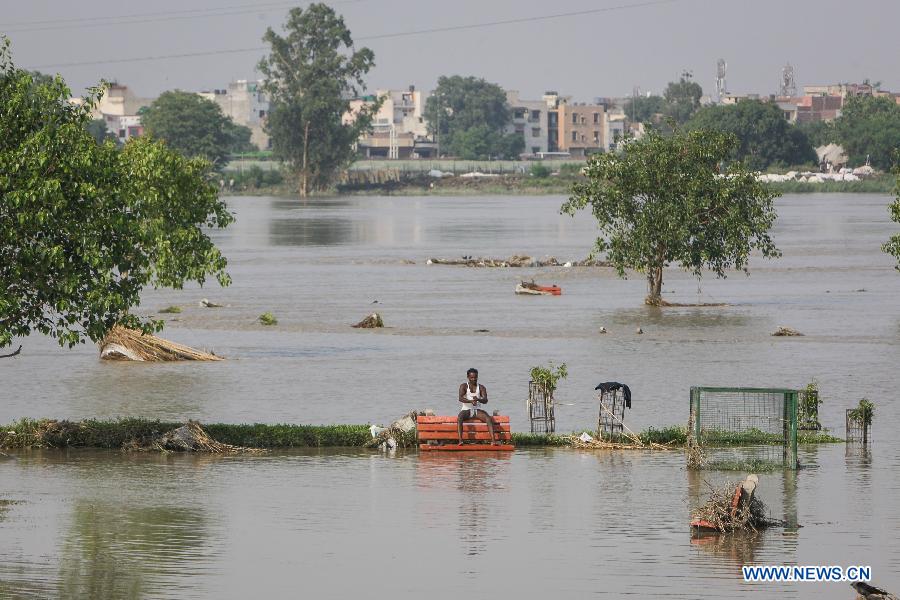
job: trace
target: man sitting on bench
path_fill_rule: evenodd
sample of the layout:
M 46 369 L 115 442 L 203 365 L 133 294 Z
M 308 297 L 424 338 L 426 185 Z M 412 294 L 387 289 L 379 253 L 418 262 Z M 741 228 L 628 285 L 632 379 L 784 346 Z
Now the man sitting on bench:
M 489 428 L 492 446 L 499 443 L 495 434 L 495 422 L 485 410 L 477 408 L 479 404 L 486 404 L 488 400 L 485 386 L 478 384 L 478 370 L 471 367 L 467 372 L 467 381 L 460 385 L 459 392 L 460 411 L 457 420 L 459 444 L 463 445 L 463 421 L 474 419 L 486 423 Z

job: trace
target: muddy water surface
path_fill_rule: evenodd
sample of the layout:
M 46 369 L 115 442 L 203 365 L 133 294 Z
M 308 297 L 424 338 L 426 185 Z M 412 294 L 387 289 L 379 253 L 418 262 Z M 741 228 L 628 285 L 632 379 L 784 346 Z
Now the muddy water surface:
M 479 367 L 493 406 L 512 416 L 514 430 L 528 429 L 524 411 L 528 369 L 549 359 L 568 362 L 570 374 L 558 391 L 558 429 L 568 432 L 595 424 L 594 384 L 613 378 L 631 385 L 635 399 L 627 420 L 635 428 L 683 423 L 690 385 L 801 387 L 815 377 L 823 393 L 822 421 L 842 434 L 844 410 L 865 396 L 877 403 L 873 445 L 869 452 L 841 445 L 804 449 L 799 474 L 763 474 L 761 492 L 776 516 L 804 527 L 768 531 L 756 537 L 692 542 L 685 525 L 691 505 L 725 474 L 688 474 L 679 453 L 583 453 L 564 450 L 529 450 L 502 457 L 426 457 L 346 451 L 276 453 L 262 457 L 123 456 L 115 452 L 33 451 L 0 456 L 0 499 L 23 502 L 0 509 L 0 597 L 245 597 L 260 590 L 279 595 L 358 596 L 389 588 L 398 597 L 422 596 L 438 579 L 468 595 L 608 594 L 617 596 L 852 598 L 848 584 L 743 584 L 740 564 L 871 564 L 877 583 L 900 591 L 900 510 L 894 500 L 900 490 L 896 389 L 900 382 L 900 276 L 878 246 L 897 228 L 888 220 L 886 195 L 804 195 L 781 198 L 775 240 L 785 255 L 779 261 L 751 261 L 751 274 L 698 280 L 676 270 L 666 273 L 666 297 L 674 302 L 727 302 L 727 307 L 652 309 L 641 305 L 645 284 L 638 274 L 623 281 L 607 268 L 477 269 L 425 265 L 428 257 L 551 255 L 563 260 L 583 259 L 597 233 L 589 215 L 559 217 L 560 198 L 338 198 L 307 202 L 262 198 L 232 198 L 236 224 L 215 236 L 229 258 L 234 286 L 148 291 L 141 310 L 149 314 L 174 303 L 185 310 L 168 318 L 167 337 L 228 356 L 221 364 L 101 364 L 93 347 L 62 350 L 38 336 L 25 340 L 22 356 L 0 363 L 0 423 L 26 417 L 76 418 L 130 416 L 227 422 L 382 423 L 415 408 L 455 411 L 455 389 L 469 366 Z M 511 292 L 518 278 L 562 285 L 561 297 L 518 297 Z M 348 326 L 376 309 L 389 327 L 381 331 L 356 331 Z M 779 324 L 801 330 L 804 338 L 771 338 Z M 265 328 L 254 320 L 269 310 L 280 322 Z M 204 297 L 227 306 L 215 310 L 196 306 Z

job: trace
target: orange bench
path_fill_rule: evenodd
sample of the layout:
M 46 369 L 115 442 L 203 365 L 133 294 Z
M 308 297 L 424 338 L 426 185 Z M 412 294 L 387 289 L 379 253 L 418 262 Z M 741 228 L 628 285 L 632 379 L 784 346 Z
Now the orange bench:
M 486 423 L 476 420 L 468 420 L 463 423 L 463 436 L 464 444 L 458 445 L 457 415 L 447 415 L 445 416 L 417 416 L 417 435 L 420 450 L 429 451 L 509 451 L 514 449 L 511 439 L 509 416 L 493 416 L 495 431 L 499 445 L 492 445 L 489 427 Z

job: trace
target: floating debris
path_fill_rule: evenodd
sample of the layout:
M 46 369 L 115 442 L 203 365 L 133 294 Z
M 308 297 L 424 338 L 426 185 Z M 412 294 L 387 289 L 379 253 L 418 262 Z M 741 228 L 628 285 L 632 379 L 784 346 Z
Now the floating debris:
M 636 329 L 636 331 L 635 333 L 639 335 L 643 334 L 644 332 L 640 326 Z
M 572 261 L 560 262 L 556 257 L 546 256 L 540 259 L 524 255 L 514 255 L 507 258 L 495 258 L 464 256 L 458 259 L 427 258 L 426 264 L 431 264 L 476 267 L 510 267 L 514 268 L 529 267 L 548 267 L 552 266 L 565 267 L 581 266 L 586 267 L 605 267 L 612 266 L 606 261 L 601 261 L 593 258 L 589 258 L 582 261 Z
M 750 474 L 741 482 L 729 482 L 713 490 L 705 505 L 696 511 L 690 526 L 696 531 L 718 532 L 722 533 L 738 531 L 753 531 L 770 526 L 783 525 L 781 521 L 770 519 L 767 515 L 767 506 L 754 494 L 759 482 L 758 475 Z
M 804 336 L 804 334 L 794 329 L 787 327 L 783 326 L 779 326 L 775 332 L 770 335 L 775 336 Z
M 377 313 L 373 313 L 354 325 L 351 327 L 358 328 L 384 328 L 383 318 Z
M 562 294 L 562 288 L 556 285 L 548 286 L 543 286 L 536 284 L 533 279 L 531 282 L 521 281 L 515 288 L 515 293 L 521 295 L 552 295 L 557 296 Z
M 100 343 L 101 359 L 106 360 L 121 360 L 150 362 L 171 361 L 218 361 L 224 359 L 214 354 L 198 350 L 136 330 L 115 326 Z
M 602 326 L 599 329 L 599 333 L 602 334 L 606 334 L 607 332 L 606 328 Z
M 404 448 L 409 447 L 414 447 L 416 443 L 416 436 L 417 418 L 420 414 L 424 415 L 424 412 L 413 411 L 391 423 L 388 427 L 380 427 L 373 424 L 370 428 L 372 439 L 363 446 L 370 448 L 380 448 L 384 450 L 392 450 L 399 446 Z
M 202 298 L 198 303 L 199 307 L 214 308 L 223 307 L 224 305 L 216 303 L 210 301 L 206 298 Z

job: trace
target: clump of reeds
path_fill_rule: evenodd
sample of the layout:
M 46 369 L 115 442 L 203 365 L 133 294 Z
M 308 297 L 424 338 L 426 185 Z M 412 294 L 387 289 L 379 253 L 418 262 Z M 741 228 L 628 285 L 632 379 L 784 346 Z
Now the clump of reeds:
M 176 305 L 172 305 L 167 307 L 160 310 L 159 312 L 163 314 L 180 314 L 182 311 L 181 307 Z
M 258 317 L 258 321 L 263 325 L 268 326 L 272 326 L 277 325 L 278 321 L 276 317 L 270 312 L 264 312 Z

